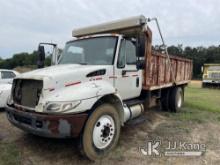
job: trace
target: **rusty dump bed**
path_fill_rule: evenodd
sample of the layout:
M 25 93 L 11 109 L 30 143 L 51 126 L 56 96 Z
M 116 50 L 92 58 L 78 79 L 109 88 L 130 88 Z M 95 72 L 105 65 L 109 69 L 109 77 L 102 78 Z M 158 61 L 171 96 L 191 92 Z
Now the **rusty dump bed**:
M 170 55 L 169 58 L 170 56 L 171 65 L 170 65 L 168 57 L 164 54 L 158 52 L 152 51 L 151 56 L 146 58 L 147 59 L 146 64 L 146 68 L 144 72 L 143 89 L 148 90 L 152 90 L 169 87 L 175 85 L 173 84 L 179 85 L 183 84 L 187 84 L 190 80 L 192 76 L 192 60 L 176 56 L 174 56 Z

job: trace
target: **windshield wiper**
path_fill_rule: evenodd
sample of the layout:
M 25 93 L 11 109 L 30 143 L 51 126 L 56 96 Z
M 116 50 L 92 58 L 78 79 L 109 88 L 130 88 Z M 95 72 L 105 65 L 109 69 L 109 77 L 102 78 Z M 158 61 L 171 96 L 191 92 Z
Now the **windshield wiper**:
M 87 65 L 87 63 L 86 62 L 82 62 L 77 64 L 83 65 Z

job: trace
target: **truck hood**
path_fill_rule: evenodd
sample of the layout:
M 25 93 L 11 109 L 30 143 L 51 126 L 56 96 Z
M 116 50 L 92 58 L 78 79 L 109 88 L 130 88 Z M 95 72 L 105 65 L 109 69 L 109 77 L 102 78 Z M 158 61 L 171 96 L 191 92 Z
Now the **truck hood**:
M 30 79 L 43 80 L 44 82 L 44 89 L 47 88 L 60 88 L 65 86 L 65 84 L 67 84 L 79 82 L 88 81 L 89 78 L 85 76 L 88 76 L 86 75 L 94 71 L 102 69 L 106 69 L 113 66 L 107 65 L 88 65 L 70 64 L 66 64 L 64 65 L 58 65 L 47 67 L 42 69 L 38 69 L 33 71 L 21 74 L 16 77 L 16 79 Z
M 70 64 L 64 64 L 66 65 L 56 65 L 48 67 L 41 69 L 39 69 L 25 73 L 19 75 L 17 78 L 33 78 L 40 79 L 45 77 L 52 78 L 56 77 L 58 75 L 62 75 L 75 73 L 87 71 L 90 71 L 98 69 L 105 68 L 105 66 L 89 65 Z

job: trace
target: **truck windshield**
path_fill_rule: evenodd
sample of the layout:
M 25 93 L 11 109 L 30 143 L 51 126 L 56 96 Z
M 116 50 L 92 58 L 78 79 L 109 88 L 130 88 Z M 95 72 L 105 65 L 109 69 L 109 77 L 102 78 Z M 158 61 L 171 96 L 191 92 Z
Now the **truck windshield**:
M 67 43 L 61 55 L 59 62 L 59 64 L 74 64 L 95 65 L 112 65 L 113 63 L 114 57 L 117 41 L 117 37 L 114 37 L 111 36 L 107 37 L 100 37 L 83 39 L 72 41 Z

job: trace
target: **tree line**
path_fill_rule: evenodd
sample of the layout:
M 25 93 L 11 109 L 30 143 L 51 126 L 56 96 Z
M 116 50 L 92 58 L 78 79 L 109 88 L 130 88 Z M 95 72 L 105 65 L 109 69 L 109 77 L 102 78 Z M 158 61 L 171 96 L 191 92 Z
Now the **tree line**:
M 15 54 L 11 57 L 13 58 L 3 59 L 0 58 L 0 69 L 13 69 L 17 67 L 28 67 L 33 69 L 37 68 L 36 63 L 37 65 L 38 52 L 36 51 L 31 52 L 33 53 L 28 53 L 24 52 Z M 45 64 L 47 66 L 51 65 L 50 64 L 50 57 L 46 57 Z
M 220 44 L 219 46 L 215 46 L 203 47 L 202 46 L 198 47 L 192 47 L 188 46 L 184 48 L 183 47 L 182 45 L 177 45 L 179 46 L 172 46 L 168 47 L 168 52 L 171 54 L 177 55 L 183 57 L 189 58 L 193 60 L 193 78 L 201 78 L 202 76 L 201 68 L 204 64 L 205 63 L 220 63 Z
M 204 63 L 220 63 L 220 44 L 219 46 L 201 47 L 203 46 L 197 47 L 189 47 L 191 46 L 183 47 L 182 45 L 179 45 L 175 46 L 169 46 L 168 49 L 169 54 L 171 54 L 183 57 L 189 58 L 193 60 L 193 78 L 201 78 L 202 73 L 201 72 L 201 65 L 202 67 Z M 4 59 L 0 58 L 0 68 L 3 69 L 13 69 L 19 66 L 20 67 L 27 67 L 36 68 L 37 55 L 37 51 L 33 51 L 32 53 L 21 53 L 15 54 L 11 57 L 13 58 Z M 46 59 L 46 65 L 50 65 L 50 59 L 48 56 Z M 153 49 L 158 50 L 160 50 L 160 46 L 154 46 Z

